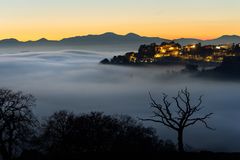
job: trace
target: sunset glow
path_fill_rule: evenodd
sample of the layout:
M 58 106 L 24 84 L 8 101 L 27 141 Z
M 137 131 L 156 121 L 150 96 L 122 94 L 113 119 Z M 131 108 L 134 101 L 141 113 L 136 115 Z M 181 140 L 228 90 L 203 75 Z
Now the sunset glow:
M 240 35 L 240 12 L 239 8 L 240 0 L 180 0 L 174 0 L 170 1 L 160 0 L 90 0 L 14 0 L 1 0 L 0 10 L 1 9 L 0 19 L 1 23 L 0 32 L 0 39 L 11 38 L 16 38 L 23 41 L 30 40 L 36 40 L 44 37 L 48 39 L 57 40 L 67 37 L 91 34 L 100 34 L 106 32 L 114 32 L 120 34 L 125 34 L 132 32 L 146 36 L 154 36 L 171 39 L 180 38 L 192 38 L 209 39 L 218 37 L 227 34 L 231 35 L 235 34 Z

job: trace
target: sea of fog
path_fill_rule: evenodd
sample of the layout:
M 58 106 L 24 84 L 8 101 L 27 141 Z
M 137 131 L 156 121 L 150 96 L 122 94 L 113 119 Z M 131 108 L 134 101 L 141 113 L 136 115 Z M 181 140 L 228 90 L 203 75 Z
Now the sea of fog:
M 76 113 L 85 113 L 93 111 L 99 111 L 108 114 L 124 114 L 133 116 L 134 118 L 138 117 L 147 118 L 151 116 L 151 111 L 149 107 L 149 100 L 148 91 L 152 93 L 153 97 L 159 100 L 162 93 L 167 93 L 171 97 L 176 95 L 178 90 L 186 87 L 191 91 L 193 99 L 198 97 L 196 96 L 204 95 L 203 105 L 205 106 L 205 111 L 214 113 L 213 117 L 209 120 L 209 124 L 217 130 L 213 131 L 204 128 L 201 124 L 186 130 L 185 135 L 185 143 L 195 149 L 203 149 L 215 151 L 240 151 L 240 144 L 239 140 L 240 134 L 240 82 L 206 80 L 193 78 L 187 75 L 181 75 L 174 73 L 182 69 L 181 67 L 129 67 L 123 66 L 101 65 L 98 62 L 105 57 L 110 57 L 109 53 L 74 50 L 61 50 L 63 51 L 40 52 L 12 52 L 6 53 L 2 51 L 0 55 L 0 87 L 9 88 L 15 90 L 20 90 L 34 95 L 37 99 L 37 105 L 33 110 L 39 118 L 43 118 L 59 110 L 67 110 Z M 164 139 L 169 139 L 176 142 L 176 133 L 155 123 L 144 123 L 145 125 L 155 127 L 160 137 Z

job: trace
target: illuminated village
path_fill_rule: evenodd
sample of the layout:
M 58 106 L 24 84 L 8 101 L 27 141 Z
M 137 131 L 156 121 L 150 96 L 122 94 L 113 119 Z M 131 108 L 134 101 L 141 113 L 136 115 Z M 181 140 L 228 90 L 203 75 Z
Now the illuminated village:
M 152 64 L 169 63 L 174 62 L 172 63 L 190 62 L 201 63 L 199 62 L 208 63 L 222 63 L 225 57 L 231 57 L 240 56 L 240 44 L 230 44 L 214 45 L 210 45 L 202 46 L 201 43 L 197 44 L 192 44 L 184 46 L 174 42 L 164 42 L 159 45 L 154 43 L 147 45 L 141 45 L 137 53 L 135 52 L 131 52 L 127 53 L 123 56 L 117 56 L 113 57 L 110 61 L 104 60 L 103 59 L 102 63 L 121 64 Z

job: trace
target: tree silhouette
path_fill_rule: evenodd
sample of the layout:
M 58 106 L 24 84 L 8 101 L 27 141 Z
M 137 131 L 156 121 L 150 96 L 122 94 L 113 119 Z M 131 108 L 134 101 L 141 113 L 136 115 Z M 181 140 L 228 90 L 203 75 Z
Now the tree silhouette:
M 47 119 L 46 123 L 43 127 L 43 133 L 40 138 L 42 143 L 44 143 L 41 150 L 43 150 L 45 155 L 50 159 L 73 158 L 79 159 L 83 153 L 88 152 L 158 152 L 166 152 L 175 151 L 175 147 L 173 146 L 171 142 L 167 142 L 160 140 L 153 129 L 144 127 L 142 124 L 136 121 L 132 118 L 128 116 L 114 116 L 104 115 L 103 113 L 95 112 L 87 114 L 75 115 L 71 113 L 65 111 L 61 111 L 55 113 Z
M 13 157 L 14 152 L 19 152 L 18 147 L 22 147 L 24 145 L 23 143 L 27 142 L 28 139 L 33 132 L 33 127 L 36 125 L 37 121 L 34 117 L 32 112 L 31 107 L 35 105 L 35 98 L 31 95 L 26 95 L 21 92 L 15 92 L 11 90 L 7 89 L 0 89 L 0 153 L 3 157 L 5 159 L 12 159 Z
M 196 124 L 198 122 L 200 122 L 204 124 L 206 128 L 213 130 L 213 128 L 209 127 L 209 126 L 206 120 L 210 118 L 213 113 L 210 113 L 203 116 L 199 116 L 199 112 L 204 108 L 202 106 L 201 108 L 202 100 L 202 96 L 199 97 L 198 102 L 197 104 L 192 104 L 191 102 L 191 98 L 190 93 L 186 88 L 185 90 L 181 90 L 179 91 L 177 96 L 172 98 L 172 102 L 169 101 L 168 96 L 169 95 L 163 94 L 162 101 L 162 103 L 157 103 L 152 96 L 151 93 L 149 93 L 151 101 L 151 108 L 153 108 L 153 114 L 154 114 L 153 118 L 147 119 L 142 119 L 140 120 L 146 121 L 150 121 L 160 123 L 177 132 L 178 136 L 178 148 L 179 152 L 184 152 L 183 137 L 184 131 L 186 128 Z M 176 106 L 172 107 L 172 105 L 174 101 Z

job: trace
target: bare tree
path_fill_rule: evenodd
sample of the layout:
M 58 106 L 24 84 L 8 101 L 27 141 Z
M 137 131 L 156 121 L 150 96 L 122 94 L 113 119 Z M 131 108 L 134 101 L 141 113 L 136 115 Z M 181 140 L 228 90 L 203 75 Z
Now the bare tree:
M 35 98 L 31 95 L 26 95 L 21 92 L 15 92 L 11 90 L 7 89 L 0 89 L 0 151 L 4 159 L 12 159 L 13 157 L 14 152 L 17 152 L 19 147 L 21 147 L 24 145 L 23 142 L 26 142 L 29 137 L 29 135 L 33 133 L 33 128 L 37 123 L 37 121 L 33 115 L 31 108 L 31 107 L 35 105 Z
M 191 102 L 191 98 L 190 93 L 186 88 L 185 90 L 181 90 L 179 91 L 177 96 L 176 97 L 172 97 L 172 102 L 169 101 L 168 95 L 164 94 L 163 93 L 162 102 L 160 104 L 155 101 L 152 96 L 151 93 L 149 93 L 151 101 L 151 108 L 153 108 L 153 112 L 154 116 L 152 118 L 148 119 L 142 119 L 140 120 L 146 121 L 150 121 L 160 123 L 167 127 L 176 131 L 178 135 L 178 148 L 179 152 L 184 152 L 183 137 L 185 127 L 186 128 L 190 126 L 194 125 L 198 122 L 200 122 L 204 124 L 206 128 L 213 130 L 213 128 L 209 127 L 209 126 L 206 120 L 210 118 L 211 117 L 213 113 L 206 114 L 202 116 L 201 116 L 199 112 L 204 108 L 202 106 L 201 108 L 202 102 L 202 97 L 201 95 L 198 99 L 198 103 L 196 104 L 192 104 Z M 176 106 L 172 107 L 172 105 L 174 102 Z

